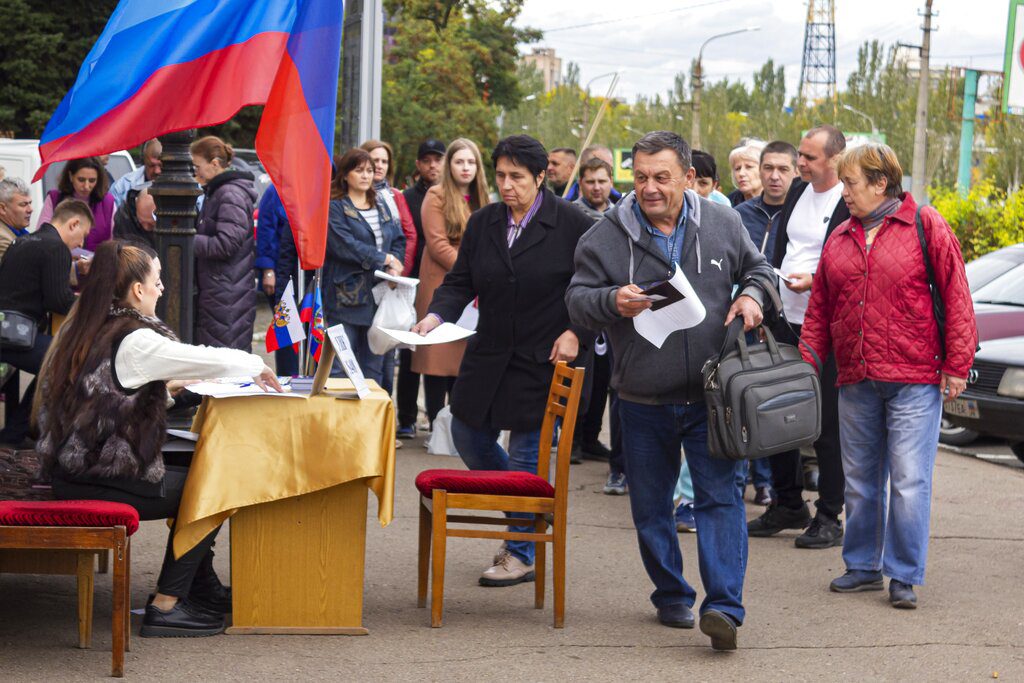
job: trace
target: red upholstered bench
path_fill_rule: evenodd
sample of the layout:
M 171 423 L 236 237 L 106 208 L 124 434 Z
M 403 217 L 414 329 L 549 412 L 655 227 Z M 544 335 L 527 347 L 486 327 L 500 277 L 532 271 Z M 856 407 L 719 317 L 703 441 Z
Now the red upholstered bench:
M 114 559 L 113 591 L 112 676 L 124 676 L 124 652 L 130 648 L 130 536 L 138 529 L 139 519 L 137 511 L 129 505 L 102 501 L 78 500 L 74 501 L 0 501 L 0 549 L 63 551 L 77 551 L 79 647 L 88 648 L 91 643 L 93 588 L 93 557 L 98 550 L 112 550 Z

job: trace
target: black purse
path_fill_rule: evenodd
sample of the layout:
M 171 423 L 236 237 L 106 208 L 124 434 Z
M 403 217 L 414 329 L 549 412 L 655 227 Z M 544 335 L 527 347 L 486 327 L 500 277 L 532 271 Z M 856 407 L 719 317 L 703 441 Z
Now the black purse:
M 35 320 L 17 311 L 0 311 L 0 350 L 26 350 L 34 347 L 38 326 Z

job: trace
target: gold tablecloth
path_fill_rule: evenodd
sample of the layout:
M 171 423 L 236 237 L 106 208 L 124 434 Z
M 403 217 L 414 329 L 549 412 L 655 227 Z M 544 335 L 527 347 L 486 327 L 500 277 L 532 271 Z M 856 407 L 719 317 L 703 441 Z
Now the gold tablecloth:
M 371 381 L 372 394 L 361 400 L 319 396 L 307 400 L 279 397 L 237 397 L 205 400 L 194 421 L 192 431 L 200 434 L 180 506 L 174 540 L 175 556 L 180 557 L 240 508 L 309 493 L 362 478 L 378 499 L 378 519 L 383 527 L 393 518 L 395 445 L 394 410 L 390 397 Z M 349 380 L 333 379 L 328 382 L 327 390 L 351 391 L 353 387 Z

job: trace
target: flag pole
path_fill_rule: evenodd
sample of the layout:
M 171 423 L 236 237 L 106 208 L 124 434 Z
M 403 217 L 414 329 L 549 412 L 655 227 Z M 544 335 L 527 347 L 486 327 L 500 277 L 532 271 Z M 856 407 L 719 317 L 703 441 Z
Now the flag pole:
M 298 291 L 302 293 L 296 298 L 300 303 L 300 311 L 301 309 L 301 303 L 306 293 L 305 282 L 305 272 L 299 264 L 297 275 L 297 281 Z M 300 341 L 299 358 L 304 360 L 308 346 L 308 334 L 304 339 Z M 302 364 L 300 361 L 299 367 L 301 375 Z

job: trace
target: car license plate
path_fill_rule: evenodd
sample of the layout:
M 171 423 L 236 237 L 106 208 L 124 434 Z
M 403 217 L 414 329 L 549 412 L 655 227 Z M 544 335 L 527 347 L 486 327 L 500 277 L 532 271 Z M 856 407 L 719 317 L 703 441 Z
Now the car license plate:
M 979 411 L 977 401 L 968 399 L 958 399 L 948 402 L 944 406 L 944 411 L 951 415 L 973 419 L 980 419 Z

